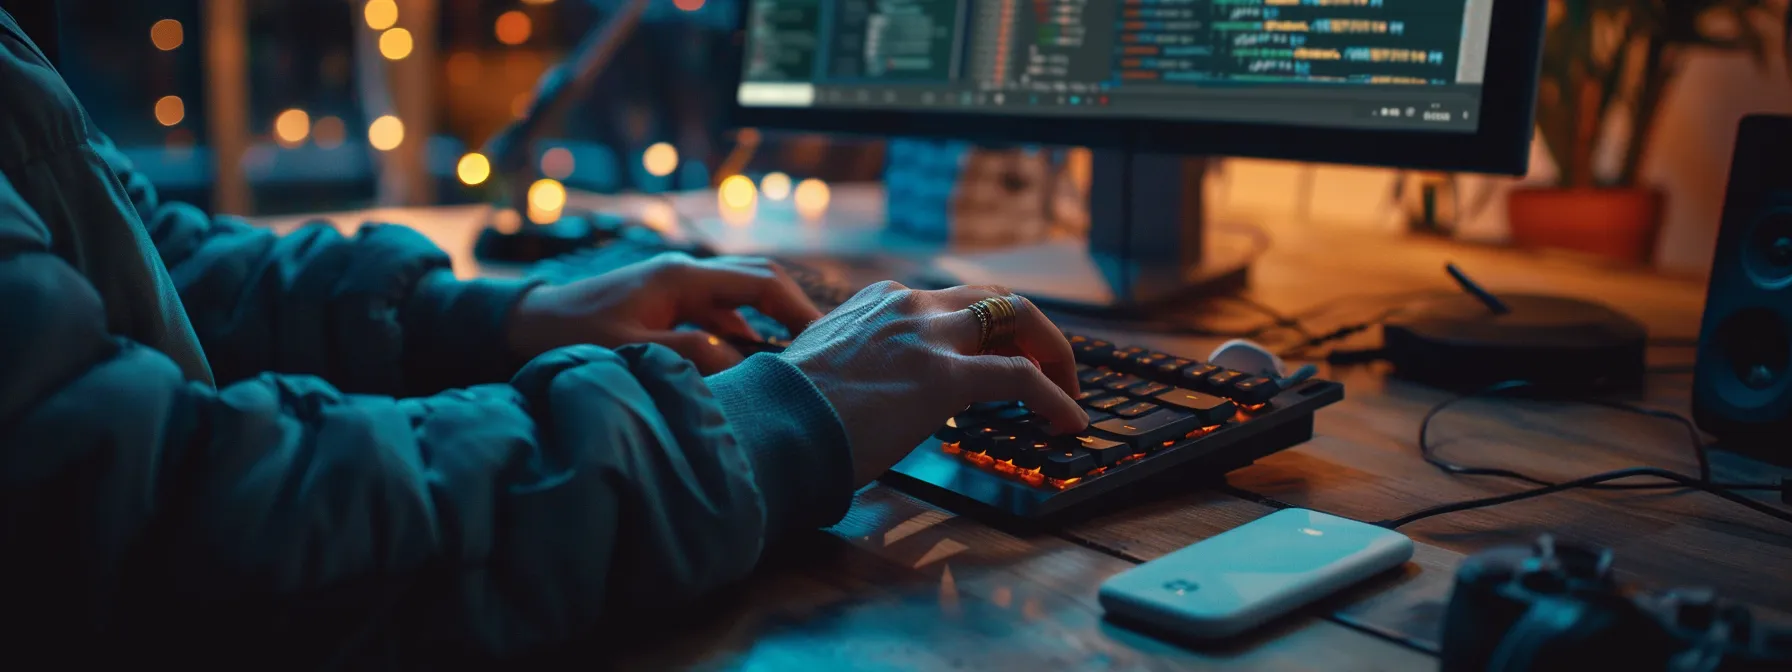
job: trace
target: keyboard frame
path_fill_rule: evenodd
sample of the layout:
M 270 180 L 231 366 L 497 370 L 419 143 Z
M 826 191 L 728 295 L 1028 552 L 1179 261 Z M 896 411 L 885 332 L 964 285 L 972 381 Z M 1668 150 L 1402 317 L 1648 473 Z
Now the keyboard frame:
M 1105 472 L 1063 489 L 1031 485 L 945 452 L 940 441 L 931 437 L 879 480 L 885 484 L 951 511 L 1038 522 L 1064 514 L 1094 500 L 1119 494 L 1114 491 L 1175 473 L 1194 482 L 1221 477 L 1260 458 L 1312 440 L 1316 411 L 1344 399 L 1344 385 L 1329 380 L 1312 379 L 1284 390 L 1270 401 L 1269 409 L 1243 422 L 1231 422 L 1210 433 L 1182 441 L 1139 459 L 1113 466 Z

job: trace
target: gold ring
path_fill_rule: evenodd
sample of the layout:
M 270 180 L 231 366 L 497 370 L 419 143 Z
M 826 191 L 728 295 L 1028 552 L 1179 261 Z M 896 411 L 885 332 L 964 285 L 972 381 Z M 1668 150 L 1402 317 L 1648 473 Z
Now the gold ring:
M 979 354 L 986 354 L 1009 347 L 1013 343 L 1017 313 L 1011 296 L 1000 296 L 983 299 L 972 304 L 967 308 L 979 321 Z

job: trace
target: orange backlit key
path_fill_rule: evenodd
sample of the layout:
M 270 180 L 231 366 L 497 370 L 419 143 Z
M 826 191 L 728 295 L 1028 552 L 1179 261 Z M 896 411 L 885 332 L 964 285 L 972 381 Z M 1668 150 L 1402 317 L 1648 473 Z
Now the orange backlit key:
M 1192 414 L 1166 409 L 1135 418 L 1116 418 L 1095 424 L 1092 428 L 1106 437 L 1125 442 L 1139 450 L 1156 449 L 1165 441 L 1179 439 L 1205 425 Z

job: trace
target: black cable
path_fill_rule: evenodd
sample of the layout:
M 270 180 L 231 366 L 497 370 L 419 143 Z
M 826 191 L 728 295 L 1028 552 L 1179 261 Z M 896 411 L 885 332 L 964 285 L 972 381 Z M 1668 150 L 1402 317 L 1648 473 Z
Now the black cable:
M 1577 488 L 1593 488 L 1616 489 L 1610 486 L 1601 486 L 1607 481 L 1638 477 L 1653 477 L 1672 481 L 1677 487 L 1697 490 L 1720 497 L 1782 521 L 1792 523 L 1792 514 L 1735 494 L 1732 488 L 1721 487 L 1671 471 L 1650 467 L 1640 467 L 1604 473 L 1500 496 L 1465 501 L 1428 508 L 1397 518 L 1381 521 L 1374 524 L 1390 529 L 1395 529 L 1426 518 L 1462 511 L 1488 507 L 1542 496 Z
M 1302 358 L 1309 350 L 1325 344 L 1345 339 L 1382 324 L 1405 310 L 1408 306 L 1397 306 L 1385 310 L 1368 320 L 1343 326 L 1321 335 L 1309 337 L 1306 341 L 1281 351 L 1278 356 L 1285 358 Z
M 1309 340 L 1316 338 L 1301 320 L 1284 314 L 1272 307 L 1250 298 L 1242 296 L 1230 296 L 1229 298 L 1270 318 L 1270 324 L 1258 329 L 1260 333 L 1274 327 L 1289 329 Z
M 1499 383 L 1440 402 L 1426 413 L 1419 426 L 1418 445 L 1421 458 L 1446 474 L 1468 476 L 1489 476 L 1510 479 L 1541 486 L 1552 486 L 1557 484 L 1508 469 L 1465 465 L 1451 462 L 1436 456 L 1429 441 L 1429 428 L 1433 420 L 1445 410 L 1461 402 L 1514 390 L 1534 387 L 1530 382 L 1517 380 Z M 1700 438 L 1696 424 L 1681 414 L 1663 410 L 1645 408 L 1630 403 L 1596 399 L 1573 399 L 1567 401 L 1609 408 L 1645 416 L 1674 421 L 1685 428 L 1692 442 L 1693 450 L 1699 469 L 1698 480 L 1714 487 L 1732 490 L 1778 490 L 1780 486 L 1772 485 L 1711 482 L 1707 445 Z M 1672 489 L 1669 484 L 1616 484 L 1587 486 L 1594 489 L 1631 490 Z

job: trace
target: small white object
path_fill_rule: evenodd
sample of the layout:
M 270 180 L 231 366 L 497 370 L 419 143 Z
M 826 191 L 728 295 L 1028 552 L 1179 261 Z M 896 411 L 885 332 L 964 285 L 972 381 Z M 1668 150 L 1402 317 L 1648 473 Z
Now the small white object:
M 1395 531 L 1311 510 L 1287 508 L 1113 576 L 1101 585 L 1098 598 L 1105 612 L 1194 639 L 1217 639 L 1237 635 L 1408 561 L 1414 552 L 1411 539 Z
M 1263 346 L 1247 339 L 1233 339 L 1222 344 L 1209 356 L 1208 362 L 1217 366 L 1254 375 L 1277 379 L 1285 378 L 1287 374 L 1282 360 Z

